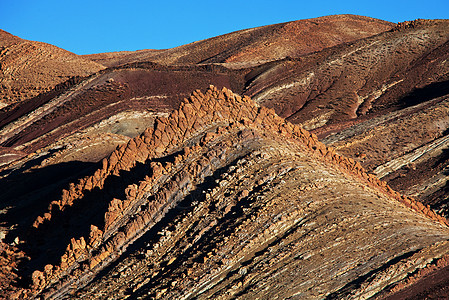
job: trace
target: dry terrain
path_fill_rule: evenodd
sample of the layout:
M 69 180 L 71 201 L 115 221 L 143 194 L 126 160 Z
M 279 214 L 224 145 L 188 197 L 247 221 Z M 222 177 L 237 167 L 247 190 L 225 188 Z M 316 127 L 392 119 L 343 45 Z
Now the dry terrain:
M 0 254 L 0 298 L 74 299 L 231 299 L 415 299 L 448 297 L 449 241 L 449 183 L 449 20 L 418 20 L 397 24 L 355 15 L 338 15 L 247 29 L 166 50 L 145 50 L 79 56 L 48 44 L 27 41 L 0 30 Z

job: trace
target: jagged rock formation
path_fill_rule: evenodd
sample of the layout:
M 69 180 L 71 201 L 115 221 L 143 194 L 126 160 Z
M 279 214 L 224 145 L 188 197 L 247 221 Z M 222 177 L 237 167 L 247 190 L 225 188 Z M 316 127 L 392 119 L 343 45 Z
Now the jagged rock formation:
M 122 113 L 132 113 L 141 115 L 140 119 L 147 118 L 149 122 L 144 122 L 132 136 L 140 134 L 146 127 L 151 126 L 154 116 L 160 113 L 166 113 L 178 107 L 181 100 L 196 88 L 207 88 L 209 81 L 220 87 L 226 86 L 240 89 L 243 80 L 241 75 L 220 67 L 165 67 L 152 63 L 127 65 L 119 68 L 109 69 L 75 81 L 63 88 L 57 89 L 21 104 L 17 108 L 13 107 L 0 111 L 0 116 L 4 120 L 0 125 L 4 125 L 0 130 L 0 145 L 27 152 L 32 152 L 48 145 L 54 141 L 73 134 L 97 124 L 105 119 L 117 117 Z M 106 128 L 102 132 L 117 133 Z
M 256 68 L 246 76 L 248 83 L 244 93 L 263 105 L 274 109 L 280 115 L 311 130 L 326 144 L 334 146 L 339 153 L 352 158 L 361 163 L 365 168 L 388 181 L 395 188 L 408 195 L 419 198 L 425 203 L 447 216 L 447 181 L 448 149 L 447 135 L 449 129 L 447 115 L 447 101 L 449 93 L 449 67 L 448 63 L 449 28 L 447 20 L 417 20 L 399 24 L 392 30 L 345 45 L 341 45 L 293 60 L 274 62 Z
M 212 87 L 203 94 L 198 90 L 167 118 L 157 118 L 154 127 L 115 150 L 92 176 L 83 178 L 62 193 L 62 198 L 50 204 L 50 211 L 36 219 L 34 237 L 44 230 L 48 236 L 57 233 L 60 221 L 65 220 L 68 228 L 74 229 L 77 222 L 91 222 L 88 234 L 72 239 L 57 265 L 48 264 L 32 274 L 33 287 L 29 293 L 59 298 L 69 293 L 78 297 L 103 298 L 121 298 L 131 293 L 136 297 L 154 297 L 175 298 L 202 297 L 227 298 L 237 295 L 245 297 L 284 297 L 294 296 L 339 298 L 343 296 L 365 297 L 373 295 L 434 259 L 447 253 L 448 222 L 413 199 L 402 197 L 372 175 L 367 175 L 362 167 L 353 160 L 342 157 L 319 142 L 315 136 L 277 116 L 273 111 L 257 105 L 248 98 L 242 98 L 225 89 L 219 91 Z M 104 207 L 104 220 L 98 219 L 98 209 L 73 217 L 72 207 L 81 210 Z M 126 268 L 132 268 L 133 276 L 117 280 L 117 271 L 126 274 Z M 94 275 L 110 265 L 100 279 Z M 285 287 L 275 291 L 266 288 L 274 285 Z M 334 268 L 327 280 L 321 279 L 330 269 Z M 363 241 L 363 248 L 353 243 Z M 340 261 L 340 265 L 333 265 L 332 260 Z M 374 276 L 366 276 L 377 270 Z

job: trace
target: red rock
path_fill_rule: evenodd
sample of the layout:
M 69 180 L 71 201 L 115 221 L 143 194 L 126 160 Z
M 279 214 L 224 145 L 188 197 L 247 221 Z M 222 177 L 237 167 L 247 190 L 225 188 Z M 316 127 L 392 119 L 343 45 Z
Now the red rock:
M 46 284 L 44 275 L 42 272 L 38 271 L 34 271 L 32 274 L 33 289 L 37 290 L 42 289 L 45 285 Z

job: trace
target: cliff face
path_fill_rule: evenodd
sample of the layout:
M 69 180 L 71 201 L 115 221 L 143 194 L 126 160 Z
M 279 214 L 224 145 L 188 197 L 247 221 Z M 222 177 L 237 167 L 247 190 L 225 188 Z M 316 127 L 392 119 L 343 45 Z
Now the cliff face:
M 447 281 L 431 281 L 447 271 L 449 259 L 447 208 L 448 127 L 448 20 L 419 20 L 394 24 L 364 17 L 342 15 L 292 22 L 241 31 L 168 50 L 109 54 L 79 57 L 49 45 L 21 40 L 2 31 L 0 42 L 4 62 L 24 62 L 11 78 L 19 81 L 42 67 L 51 78 L 64 63 L 72 64 L 60 78 L 28 97 L 28 85 L 22 85 L 16 102 L 0 110 L 0 297 L 9 298 L 159 298 L 325 298 L 329 299 L 383 297 L 399 295 L 445 295 L 438 287 Z M 36 47 L 49 55 L 38 56 L 28 47 Z M 105 69 L 88 59 L 114 66 Z M 40 81 L 30 81 L 30 86 L 40 86 Z

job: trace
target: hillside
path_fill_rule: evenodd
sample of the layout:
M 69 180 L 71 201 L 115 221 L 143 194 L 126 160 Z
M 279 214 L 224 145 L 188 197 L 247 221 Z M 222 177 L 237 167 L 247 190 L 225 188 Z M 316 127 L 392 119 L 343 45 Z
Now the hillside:
M 0 67 L 1 71 L 0 76 L 0 109 L 11 104 L 32 98 L 40 94 L 50 90 L 73 77 L 89 75 L 105 68 L 104 66 L 86 59 L 60 48 L 45 43 L 23 40 L 0 29 Z
M 131 292 L 135 295 L 148 295 L 180 298 L 218 296 L 228 298 L 233 295 L 270 297 L 271 293 L 263 286 L 285 286 L 275 294 L 284 297 L 299 295 L 314 297 L 345 295 L 373 295 L 392 283 L 437 257 L 442 257 L 448 250 L 445 241 L 449 237 L 448 222 L 411 199 L 401 197 L 373 176 L 368 176 L 359 164 L 340 156 L 317 141 L 316 137 L 276 116 L 272 111 L 259 107 L 248 98 L 241 98 L 224 89 L 219 91 L 212 87 L 203 94 L 197 91 L 167 118 L 157 118 L 154 127 L 115 150 L 91 176 L 83 178 L 62 193 L 62 199 L 49 203 L 50 210 L 37 217 L 27 239 L 30 247 L 27 252 L 34 254 L 28 268 L 38 268 L 32 274 L 32 292 L 58 298 L 73 292 L 77 297 L 104 298 L 122 298 Z M 396 274 L 392 277 L 378 275 L 347 291 L 346 286 L 361 280 L 360 273 L 369 273 L 374 269 Z M 325 282 L 316 279 L 329 273 L 328 260 L 342 262 Z M 117 280 L 116 275 L 129 268 L 134 276 Z M 99 281 L 95 275 L 111 263 Z M 308 283 L 300 288 L 294 287 L 298 281 Z M 356 261 L 370 261 L 355 268 Z M 66 232 L 75 233 L 74 239 L 67 236 Z M 277 277 L 284 272 L 290 272 L 289 276 Z M 352 270 L 340 274 L 339 268 Z M 304 269 L 309 271 L 297 273 L 291 271 Z M 55 261 L 58 252 L 62 259 Z
M 1 58 L 4 62 L 23 61 L 19 69 L 9 74 L 10 82 L 28 81 L 28 86 L 19 82 L 16 102 L 0 110 L 0 298 L 111 299 L 263 298 L 378 299 L 445 297 L 449 264 L 447 190 L 449 107 L 448 64 L 449 20 L 418 20 L 396 24 L 361 16 L 338 15 L 248 29 L 167 50 L 147 50 L 78 56 L 53 46 L 24 40 L 1 31 L 0 46 L 7 50 Z
M 258 65 L 264 62 L 282 59 L 286 57 L 297 57 L 337 45 L 374 35 L 390 29 L 395 25 L 392 23 L 367 17 L 351 15 L 337 15 L 311 19 L 295 21 L 243 30 L 177 47 L 164 50 L 143 50 L 132 52 L 124 52 L 88 55 L 83 56 L 109 67 L 131 62 L 151 61 L 166 65 L 223 63 L 232 68 L 239 68 L 247 66 Z

